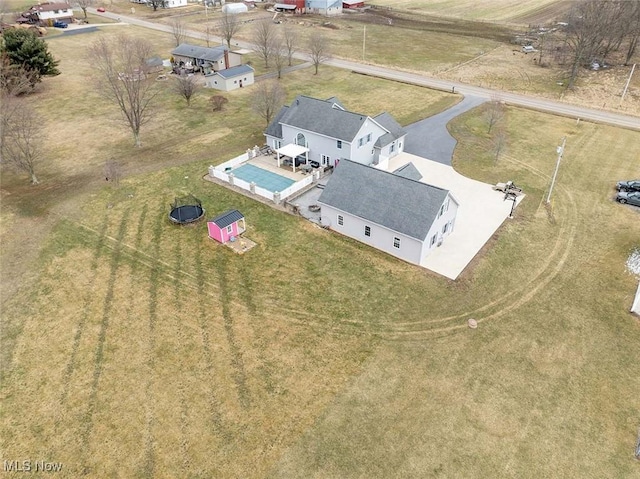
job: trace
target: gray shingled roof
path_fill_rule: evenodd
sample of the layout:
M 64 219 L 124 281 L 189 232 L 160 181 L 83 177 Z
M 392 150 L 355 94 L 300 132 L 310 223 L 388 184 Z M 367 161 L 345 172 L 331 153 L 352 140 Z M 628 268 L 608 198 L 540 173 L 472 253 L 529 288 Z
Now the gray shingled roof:
M 265 131 L 265 134 L 273 137 L 282 139 L 283 138 L 281 118 L 288 112 L 289 107 L 284 105 L 276 115 Z
M 240 65 L 236 66 L 216 72 L 217 74 L 226 79 L 231 78 L 249 73 L 254 71 L 252 67 L 248 65 Z M 209 76 L 211 75 L 206 75 Z
M 318 202 L 335 208 L 416 239 L 424 240 L 437 216 L 440 208 L 447 196 L 448 191 L 388 172 L 347 160 L 342 160 L 331 176 L 320 197 Z
M 380 147 L 384 146 L 406 135 L 406 131 L 391 115 L 386 112 L 384 112 L 373 118 L 373 119 L 384 128 L 389 131 L 389 132 L 379 138 L 376 142 L 375 146 Z
M 224 228 L 245 217 L 238 210 L 234 210 L 230 210 L 225 212 L 209 221 L 216 224 L 219 228 Z
M 285 112 L 274 120 L 287 125 L 320 134 L 347 142 L 353 142 L 358 132 L 367 118 L 367 115 L 350 112 L 334 106 L 334 102 L 342 107 L 334 97 L 328 100 L 321 100 L 305 96 L 299 95 L 291 104 Z M 271 130 L 271 126 L 267 130 Z
M 410 162 L 392 172 L 399 176 L 416 181 L 420 181 L 422 178 L 421 174 L 414 164 Z
M 210 48 L 184 43 L 182 43 L 172 51 L 172 55 L 177 55 L 207 61 L 218 61 L 224 56 L 224 52 L 228 48 L 224 46 L 219 46 L 214 48 Z

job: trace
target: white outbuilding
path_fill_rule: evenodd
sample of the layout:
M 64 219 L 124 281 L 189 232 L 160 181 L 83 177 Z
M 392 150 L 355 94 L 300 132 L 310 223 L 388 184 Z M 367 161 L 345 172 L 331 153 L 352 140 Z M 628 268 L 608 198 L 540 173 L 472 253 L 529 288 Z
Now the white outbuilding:
M 248 86 L 254 84 L 254 69 L 248 65 L 241 65 L 218 71 L 205 75 L 205 83 L 206 87 L 212 88 L 224 91 L 229 91 Z
M 224 13 L 231 14 L 235 14 L 244 13 L 248 12 L 248 6 L 243 3 L 226 3 L 222 8 L 222 12 Z

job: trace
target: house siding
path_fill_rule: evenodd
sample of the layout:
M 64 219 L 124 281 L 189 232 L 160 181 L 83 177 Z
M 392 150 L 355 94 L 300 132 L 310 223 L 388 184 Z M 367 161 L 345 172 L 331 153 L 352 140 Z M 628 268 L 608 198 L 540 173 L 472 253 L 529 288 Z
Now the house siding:
M 455 230 L 455 220 L 457 215 L 458 203 L 449 193 L 443 203 L 445 206 L 445 211 L 433 223 L 425 239 L 422 250 L 421 259 L 423 260 L 435 249 Z M 436 242 L 432 246 L 431 240 L 434 235 L 436 236 Z M 447 224 L 447 231 L 443 233 L 442 228 Z
M 328 220 L 330 229 L 350 237 L 368 245 L 411 263 L 420 265 L 421 256 L 423 249 L 423 242 L 394 231 L 327 205 L 320 203 L 322 208 L 322 216 L 323 222 Z M 400 249 L 393 246 L 394 240 L 394 236 L 400 238 Z M 344 219 L 343 227 L 338 225 L 337 220 L 337 215 L 342 215 Z M 365 226 L 369 226 L 371 230 L 371 236 L 365 236 Z

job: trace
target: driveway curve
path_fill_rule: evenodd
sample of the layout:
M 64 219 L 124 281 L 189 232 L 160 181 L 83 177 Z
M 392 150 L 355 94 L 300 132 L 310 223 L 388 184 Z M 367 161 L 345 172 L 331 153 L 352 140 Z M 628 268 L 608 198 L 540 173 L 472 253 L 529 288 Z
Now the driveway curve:
M 467 95 L 461 102 L 442 112 L 404 127 L 407 132 L 404 150 L 405 152 L 451 166 L 453 152 L 457 142 L 449 133 L 447 125 L 453 118 L 487 101 L 484 97 Z

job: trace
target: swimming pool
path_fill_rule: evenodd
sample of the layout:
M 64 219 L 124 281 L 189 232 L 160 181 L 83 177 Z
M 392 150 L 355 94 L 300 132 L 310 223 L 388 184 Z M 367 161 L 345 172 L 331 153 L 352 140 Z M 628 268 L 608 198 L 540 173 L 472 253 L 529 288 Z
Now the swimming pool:
M 238 168 L 232 170 L 234 176 L 248 182 L 253 182 L 258 186 L 272 192 L 276 191 L 281 192 L 296 182 L 290 179 L 255 166 L 250 164 L 245 164 Z

